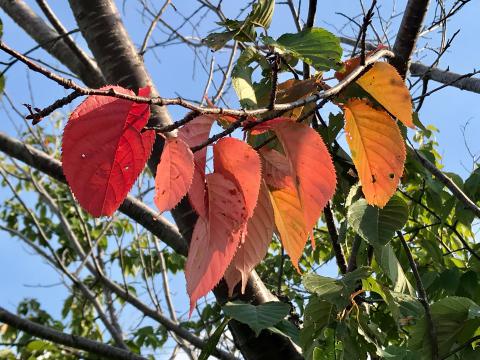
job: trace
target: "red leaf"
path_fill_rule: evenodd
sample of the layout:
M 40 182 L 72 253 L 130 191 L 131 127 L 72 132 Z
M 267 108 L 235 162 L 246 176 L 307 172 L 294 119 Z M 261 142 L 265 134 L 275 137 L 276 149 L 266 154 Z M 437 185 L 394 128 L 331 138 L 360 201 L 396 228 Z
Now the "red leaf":
M 233 138 L 222 138 L 213 146 L 214 160 L 214 169 L 216 173 L 220 173 L 230 180 L 234 181 L 244 196 L 247 212 L 249 219 L 252 215 L 257 202 L 259 192 L 261 177 L 261 165 L 258 153 L 246 143 L 240 140 Z
M 269 245 L 272 239 L 274 226 L 274 214 L 269 194 L 266 185 L 262 182 L 257 205 L 255 208 L 252 218 L 249 219 L 247 226 L 247 232 L 244 243 L 240 245 L 228 269 L 224 276 L 228 284 L 230 296 L 232 295 L 235 285 L 242 279 L 242 293 L 244 292 L 247 282 L 248 277 L 253 268 L 264 258 L 267 253 Z
M 266 182 L 270 187 L 277 189 L 281 189 L 286 187 L 290 187 L 294 186 L 293 182 L 292 182 L 290 165 L 288 159 L 282 154 L 276 150 L 264 147 L 259 150 L 262 157 L 263 171 L 263 175 Z
M 205 179 L 206 153 L 207 149 L 204 148 L 194 153 L 194 161 L 195 169 L 191 186 L 188 192 L 190 202 L 195 211 L 202 217 L 207 218 L 206 194 Z M 179 130 L 178 137 L 187 143 L 191 147 L 197 146 L 203 143 L 208 139 L 211 128 L 214 121 L 213 117 L 207 115 L 203 115 L 197 117 L 188 123 Z
M 333 197 L 336 186 L 336 176 L 335 171 L 331 157 L 320 135 L 313 129 L 303 124 L 295 122 L 284 122 L 274 128 L 275 131 L 284 149 L 291 166 L 293 177 L 296 181 L 305 219 L 306 230 L 309 234 L 316 223 L 328 201 Z
M 284 118 L 275 118 L 264 122 L 258 125 L 254 126 L 250 132 L 253 135 L 258 135 L 263 133 L 272 129 L 272 127 L 286 121 L 295 121 L 293 120 L 294 119 L 282 117 Z
M 190 314 L 198 299 L 207 294 L 220 281 L 233 257 L 241 240 L 244 236 L 247 214 L 244 200 L 242 194 L 234 183 L 226 178 L 222 174 L 215 173 L 206 175 L 208 194 L 208 220 L 199 217 L 194 230 L 187 260 L 185 271 L 187 286 L 187 291 L 190 297 Z
M 164 148 L 162 153 L 160 162 L 157 167 L 155 182 L 155 196 L 154 200 L 160 212 L 169 210 L 176 206 L 181 199 L 186 195 L 192 181 L 194 170 L 194 156 L 188 145 L 182 140 L 178 138 L 172 138 L 166 140 Z
M 155 134 L 153 130 L 141 132 L 148 120 L 150 113 L 149 104 L 138 104 L 131 101 L 104 96 L 89 96 L 71 115 L 64 131 L 62 147 L 62 156 L 63 170 L 68 183 L 81 206 L 88 212 L 95 217 L 112 215 L 124 200 L 135 181 L 143 169 L 152 149 Z M 116 92 L 134 95 L 133 91 L 116 86 L 106 86 L 102 90 L 113 88 Z M 138 90 L 140 96 L 149 96 L 149 87 Z

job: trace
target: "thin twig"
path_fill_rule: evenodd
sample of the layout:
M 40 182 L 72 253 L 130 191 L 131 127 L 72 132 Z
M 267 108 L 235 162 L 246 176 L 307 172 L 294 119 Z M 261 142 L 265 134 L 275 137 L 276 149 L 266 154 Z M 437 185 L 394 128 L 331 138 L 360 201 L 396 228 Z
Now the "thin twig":
M 168 6 L 171 2 L 171 0 L 166 0 L 164 4 L 160 10 L 156 15 L 152 21 L 149 27 L 142 43 L 142 45 L 139 52 L 140 55 L 144 55 L 145 51 L 146 51 L 149 39 L 156 25 L 167 8 Z
M 425 311 L 425 317 L 427 324 L 428 333 L 430 338 L 431 356 L 432 360 L 439 360 L 438 345 L 436 328 L 431 314 L 427 295 L 416 264 L 408 245 L 403 235 L 400 231 L 397 231 L 397 235 L 401 242 L 406 254 L 411 268 L 416 281 L 418 297 Z
M 348 270 L 345 255 L 343 251 L 342 247 L 339 241 L 338 235 L 334 220 L 330 202 L 325 206 L 324 211 L 325 221 L 327 226 L 336 260 L 341 273 L 343 274 L 347 273 Z

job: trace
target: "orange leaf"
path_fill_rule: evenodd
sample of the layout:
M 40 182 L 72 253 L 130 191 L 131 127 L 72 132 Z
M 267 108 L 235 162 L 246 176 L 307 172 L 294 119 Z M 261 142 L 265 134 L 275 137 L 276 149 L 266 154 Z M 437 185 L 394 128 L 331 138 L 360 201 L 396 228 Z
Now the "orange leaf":
M 252 218 L 249 219 L 247 226 L 247 232 L 244 243 L 241 244 L 224 276 L 227 282 L 229 289 L 231 295 L 235 286 L 242 279 L 242 293 L 244 292 L 247 282 L 248 277 L 253 268 L 264 258 L 268 250 L 269 245 L 272 239 L 274 226 L 274 219 L 273 210 L 267 188 L 264 182 L 262 182 L 257 205 L 255 208 Z
M 288 253 L 295 268 L 300 272 L 298 262 L 303 252 L 308 236 L 305 225 L 303 211 L 297 191 L 294 187 L 287 187 L 280 189 L 270 189 L 270 196 L 273 209 L 276 228 L 286 252 Z
M 185 273 L 187 285 L 187 291 L 190 297 L 190 314 L 198 299 L 207 294 L 220 281 L 232 259 L 242 238 L 244 237 L 247 218 L 246 206 L 242 194 L 234 183 L 218 173 L 206 174 L 206 180 L 208 192 L 208 220 L 201 217 L 198 218 L 193 234 L 186 263 Z
M 411 128 L 415 128 L 412 117 L 412 105 L 410 93 L 405 85 L 404 81 L 393 66 L 385 62 L 376 62 L 370 70 L 357 80 L 356 82 L 387 110 L 405 125 Z
M 182 140 L 178 138 L 172 138 L 166 140 L 164 148 L 161 157 L 160 163 L 158 165 L 155 180 L 155 195 L 154 200 L 160 212 L 169 210 L 176 206 L 181 199 L 186 195 L 192 181 L 194 170 L 194 156 L 188 145 Z
M 244 196 L 247 212 L 249 219 L 252 215 L 257 202 L 259 192 L 261 176 L 261 165 L 258 153 L 246 143 L 238 139 L 226 137 L 220 140 L 213 146 L 214 160 L 214 171 L 223 175 L 230 180 L 234 181 Z
M 320 135 L 310 127 L 300 123 L 294 122 L 285 122 L 273 128 L 284 149 L 291 166 L 293 179 L 296 179 L 296 184 L 302 205 L 307 233 L 310 233 L 316 223 L 328 201 L 332 198 L 335 191 L 336 183 L 336 176 L 331 157 Z
M 194 153 L 194 159 L 195 169 L 191 186 L 188 192 L 190 202 L 195 211 L 202 217 L 207 218 L 206 194 L 205 179 L 206 153 L 208 149 L 204 148 Z M 197 146 L 203 143 L 208 139 L 211 128 L 214 121 L 213 117 L 207 115 L 203 115 L 195 118 L 184 126 L 179 130 L 178 137 L 187 143 L 191 147 Z
M 259 150 L 262 158 L 263 170 L 263 175 L 265 180 L 269 187 L 277 189 L 294 186 L 292 181 L 290 165 L 287 158 L 282 154 L 276 150 L 264 147 Z
M 363 101 L 356 99 L 348 102 L 344 107 L 346 121 L 345 128 L 348 143 L 352 154 L 352 158 L 362 184 L 362 189 L 368 204 L 384 207 L 396 190 L 402 173 L 406 156 L 405 145 L 398 126 L 384 110 L 376 110 Z

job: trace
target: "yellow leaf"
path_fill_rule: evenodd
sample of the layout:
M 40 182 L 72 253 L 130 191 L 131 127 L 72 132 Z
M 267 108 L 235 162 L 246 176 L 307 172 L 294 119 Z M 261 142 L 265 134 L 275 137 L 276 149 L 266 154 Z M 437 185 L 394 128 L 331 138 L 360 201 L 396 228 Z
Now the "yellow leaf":
M 362 186 L 363 192 L 368 203 L 383 208 L 396 190 L 400 179 L 403 173 L 404 164 L 406 157 L 405 145 L 398 126 L 385 111 L 374 109 L 362 100 L 355 99 L 349 101 L 344 108 L 346 121 L 345 128 L 347 140 L 352 154 L 352 158 L 358 173 Z
M 274 189 L 270 188 L 270 196 L 274 212 L 275 224 L 282 243 L 286 251 L 289 255 L 294 266 L 300 273 L 298 262 L 303 252 L 307 239 L 307 234 L 304 220 L 303 211 L 297 191 L 294 187 L 286 187 L 281 189 Z
M 376 62 L 370 70 L 357 80 L 356 82 L 387 110 L 405 125 L 411 128 L 415 128 L 412 117 L 412 104 L 410 94 L 403 80 L 394 67 L 387 63 L 383 62 Z

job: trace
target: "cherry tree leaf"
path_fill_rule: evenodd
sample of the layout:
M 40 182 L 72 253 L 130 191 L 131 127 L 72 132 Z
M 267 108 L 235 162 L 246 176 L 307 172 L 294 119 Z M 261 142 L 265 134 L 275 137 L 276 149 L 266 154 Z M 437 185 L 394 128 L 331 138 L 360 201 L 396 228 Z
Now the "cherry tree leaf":
M 226 137 L 220 140 L 213 146 L 214 160 L 214 169 L 216 173 L 220 173 L 230 180 L 234 181 L 243 194 L 247 212 L 249 219 L 252 215 L 257 202 L 260 187 L 261 173 L 261 163 L 258 153 L 248 144 L 238 139 Z
M 242 194 L 235 184 L 219 173 L 206 174 L 206 180 L 208 192 L 208 219 L 199 217 L 195 226 L 188 254 L 185 271 L 187 286 L 187 291 L 190 297 L 190 314 L 198 299 L 207 294 L 220 281 L 232 259 L 240 242 L 244 238 L 247 219 L 246 205 Z
M 358 173 L 362 186 L 362 190 L 368 203 L 383 208 L 395 191 L 402 175 L 406 156 L 405 145 L 398 126 L 384 110 L 376 110 L 363 101 L 356 99 L 348 102 L 344 107 L 346 121 L 345 128 L 347 140 L 352 154 L 352 158 Z
M 298 262 L 303 252 L 308 236 L 306 229 L 302 206 L 296 189 L 293 186 L 280 189 L 274 189 L 270 188 L 270 194 L 271 202 L 274 212 L 275 225 L 283 245 L 286 251 L 289 255 L 294 266 L 300 273 Z
M 262 182 L 257 205 L 255 208 L 252 218 L 250 218 L 247 224 L 247 232 L 244 243 L 240 245 L 225 275 L 226 280 L 229 288 L 229 293 L 232 294 L 235 286 L 241 279 L 242 283 L 242 294 L 244 291 L 247 283 L 248 277 L 253 268 L 261 262 L 267 253 L 269 245 L 272 239 L 274 227 L 274 217 L 273 210 L 267 186 Z
M 308 126 L 297 122 L 285 122 L 274 126 L 274 130 L 283 147 L 292 171 L 292 176 L 295 180 L 302 205 L 306 228 L 308 234 L 317 222 L 323 210 L 327 203 L 333 196 L 336 186 L 336 176 L 335 171 L 331 157 L 320 135 L 314 130 Z
M 291 175 L 290 165 L 287 158 L 283 154 L 273 149 L 269 149 L 264 147 L 259 150 L 262 158 L 263 170 L 264 178 L 267 184 L 271 187 L 278 189 L 294 186 Z
M 372 68 L 359 78 L 356 82 L 387 110 L 405 125 L 411 128 L 415 128 L 412 117 L 412 100 L 408 89 L 404 81 L 393 66 L 385 62 L 376 62 Z
M 195 169 L 192 181 L 192 183 L 188 192 L 189 201 L 196 212 L 202 217 L 207 218 L 206 193 L 205 178 L 206 156 L 207 149 L 204 148 L 194 153 L 194 163 Z M 206 115 L 202 115 L 195 118 L 180 129 L 177 137 L 180 138 L 191 147 L 197 146 L 203 143 L 208 139 L 213 122 L 215 121 L 213 117 Z
M 188 145 L 182 140 L 178 138 L 172 138 L 166 140 L 159 164 L 158 163 L 155 181 L 155 195 L 154 200 L 160 212 L 169 210 L 176 206 L 181 199 L 185 196 L 192 182 L 194 171 L 194 156 Z
M 71 115 L 65 128 L 62 143 L 62 161 L 63 171 L 68 183 L 80 205 L 89 213 L 95 217 L 112 215 L 123 201 L 139 175 L 144 168 L 146 162 L 150 155 L 155 137 L 155 132 L 151 130 L 143 132 L 141 131 L 146 124 L 150 115 L 149 105 L 135 103 L 131 101 L 104 96 L 90 96 L 79 105 Z M 105 86 L 102 90 L 113 89 L 119 93 L 135 95 L 133 91 L 117 86 Z M 139 90 L 139 96 L 149 96 L 151 90 L 147 87 Z

